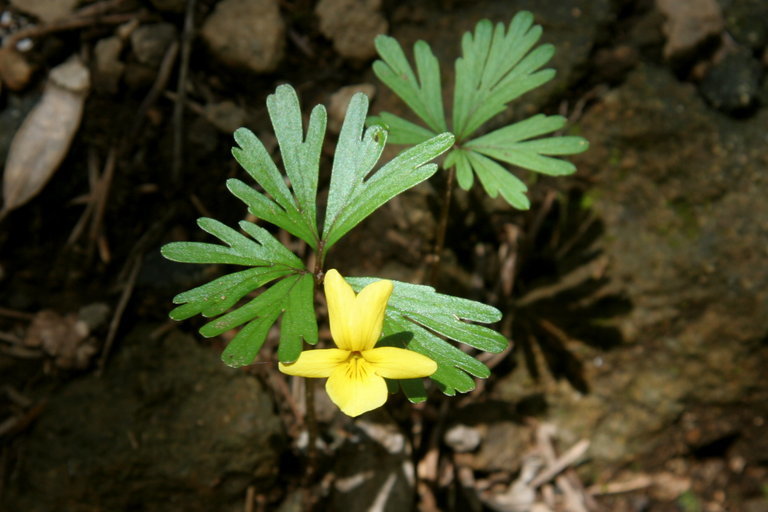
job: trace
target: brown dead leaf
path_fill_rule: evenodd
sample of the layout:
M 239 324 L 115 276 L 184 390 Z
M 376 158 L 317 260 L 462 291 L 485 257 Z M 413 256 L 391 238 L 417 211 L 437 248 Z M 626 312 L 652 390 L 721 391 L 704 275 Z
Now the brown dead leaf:
M 3 195 L 4 203 L 0 215 L 0 220 L 10 211 L 24 204 L 38 194 L 56 171 L 67 152 L 80 123 L 85 100 L 90 83 L 88 70 L 76 56 L 51 71 L 43 96 L 28 115 L 15 135 L 11 144 L 6 162 L 3 183 Z
M 32 67 L 22 55 L 11 47 L 2 47 L 0 50 L 0 80 L 11 90 L 18 91 L 24 88 L 28 83 L 33 71 Z
M 85 369 L 98 350 L 96 341 L 90 334 L 91 332 L 87 321 L 80 318 L 75 313 L 64 316 L 50 310 L 42 310 L 35 315 L 26 334 L 24 343 L 27 347 L 42 348 L 45 353 L 54 358 L 57 367 L 67 369 Z

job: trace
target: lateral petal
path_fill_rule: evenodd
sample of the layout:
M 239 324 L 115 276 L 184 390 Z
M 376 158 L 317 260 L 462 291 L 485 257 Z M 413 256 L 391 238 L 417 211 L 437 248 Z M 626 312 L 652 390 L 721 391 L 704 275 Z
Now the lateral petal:
M 351 286 L 346 282 L 337 270 L 331 269 L 326 274 L 324 280 L 324 286 L 329 318 L 331 333 L 333 339 L 338 348 L 345 350 L 355 350 L 352 343 L 355 333 L 350 322 L 355 306 L 355 293 Z
M 348 416 L 355 417 L 381 406 L 386 402 L 388 394 L 386 383 L 383 378 L 377 375 L 373 371 L 359 372 L 352 371 L 345 365 L 341 365 L 335 369 L 326 383 L 326 390 L 331 400 Z
M 353 312 L 348 313 L 350 326 L 352 332 L 351 345 L 351 351 L 363 351 L 372 349 L 378 341 L 381 335 L 383 322 L 388 300 L 393 290 L 393 283 L 388 280 L 380 280 L 368 285 L 357 295 Z
M 426 377 L 432 375 L 437 369 L 437 364 L 430 358 L 414 351 L 393 347 L 380 347 L 362 352 L 362 356 L 379 376 L 392 379 L 402 379 Z
M 315 349 L 313 350 L 303 351 L 295 362 L 286 364 L 279 362 L 279 370 L 285 374 L 313 378 L 320 378 L 329 377 L 337 367 L 344 367 L 345 361 L 350 357 L 350 352 L 339 349 Z

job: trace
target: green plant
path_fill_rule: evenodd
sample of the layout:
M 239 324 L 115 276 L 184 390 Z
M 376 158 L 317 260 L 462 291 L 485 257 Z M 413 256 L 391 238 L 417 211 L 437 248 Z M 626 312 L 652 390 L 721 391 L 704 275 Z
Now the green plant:
M 328 197 L 322 228 L 317 222 L 317 194 L 321 147 L 325 135 L 326 113 L 323 106 L 314 107 L 305 133 L 298 98 L 292 87 L 283 84 L 267 100 L 268 111 L 279 145 L 285 173 L 281 173 L 262 143 L 253 133 L 243 127 L 234 133 L 239 147 L 232 149 L 236 159 L 258 184 L 256 188 L 236 179 L 227 180 L 227 188 L 246 205 L 251 214 L 304 240 L 314 252 L 311 269 L 264 227 L 248 221 L 239 222 L 240 232 L 208 217 L 199 219 L 197 225 L 224 243 L 174 242 L 162 247 L 162 254 L 170 260 L 188 263 L 241 265 L 247 267 L 175 296 L 177 306 L 169 315 L 179 321 L 199 314 L 212 319 L 199 330 L 204 337 L 213 337 L 235 328 L 241 328 L 222 353 L 222 361 L 234 367 L 252 364 L 266 339 L 270 327 L 280 318 L 279 361 L 286 364 L 297 360 L 305 342 L 314 345 L 319 340 L 314 308 L 314 290 L 322 281 L 326 254 L 338 240 L 389 199 L 434 175 L 438 166 L 428 162 L 450 148 L 454 141 L 452 133 L 437 134 L 408 149 L 373 172 L 387 139 L 387 131 L 381 126 L 364 127 L 368 106 L 366 95 L 358 94 L 351 99 L 333 159 Z M 408 340 L 394 335 L 390 341 L 430 357 L 439 367 L 431 377 L 446 394 L 471 390 L 475 384 L 468 374 L 483 378 L 491 373 L 484 364 L 451 344 L 448 339 L 495 353 L 504 349 L 508 341 L 497 332 L 471 322 L 492 323 L 502 317 L 497 309 L 474 301 L 438 294 L 433 288 L 395 281 L 383 328 L 385 335 L 409 332 Z M 402 386 L 411 401 L 421 401 L 427 397 L 421 381 L 402 381 Z M 359 278 L 348 280 L 357 291 L 375 278 Z
M 473 33 L 466 32 L 462 39 L 462 55 L 456 60 L 453 105 L 450 128 L 444 113 L 439 62 L 426 42 L 418 40 L 413 49 L 416 68 L 415 74 L 398 41 L 386 35 L 377 36 L 376 47 L 382 60 L 376 61 L 373 68 L 378 78 L 394 91 L 427 126 L 421 126 L 386 111 L 370 121 L 389 128 L 391 142 L 397 144 L 418 144 L 439 133 L 451 130 L 456 135 L 455 143 L 442 164 L 447 169 L 455 169 L 458 185 L 467 190 L 472 186 L 475 174 L 490 197 L 502 196 L 509 204 L 518 209 L 528 209 L 530 205 L 525 184 L 501 165 L 499 161 L 540 173 L 556 176 L 571 174 L 576 170 L 572 163 L 555 157 L 583 152 L 588 148 L 587 140 L 578 136 L 540 137 L 564 128 L 567 120 L 563 116 L 539 114 L 480 136 L 475 136 L 483 125 L 506 108 L 507 104 L 529 91 L 551 80 L 556 72 L 551 69 L 541 69 L 554 54 L 554 47 L 548 43 L 535 47 L 542 34 L 541 26 L 533 24 L 533 14 L 524 10 L 515 16 L 507 28 L 501 22 L 495 26 L 488 20 L 479 21 Z

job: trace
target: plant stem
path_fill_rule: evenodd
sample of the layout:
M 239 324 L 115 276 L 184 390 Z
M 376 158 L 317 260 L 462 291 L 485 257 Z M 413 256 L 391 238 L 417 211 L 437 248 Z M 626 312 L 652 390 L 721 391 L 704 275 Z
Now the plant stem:
M 439 222 L 436 231 L 435 242 L 432 265 L 430 273 L 429 283 L 433 286 L 437 286 L 437 280 L 439 275 L 441 262 L 441 255 L 444 248 L 449 213 L 452 196 L 452 192 L 455 175 L 455 167 L 451 166 L 448 170 L 448 175 L 445 188 Z
M 306 476 L 308 480 L 311 480 L 315 472 L 317 458 L 316 441 L 318 437 L 314 395 L 314 379 L 304 379 L 305 385 L 305 423 L 308 433 L 308 457 L 307 472 Z

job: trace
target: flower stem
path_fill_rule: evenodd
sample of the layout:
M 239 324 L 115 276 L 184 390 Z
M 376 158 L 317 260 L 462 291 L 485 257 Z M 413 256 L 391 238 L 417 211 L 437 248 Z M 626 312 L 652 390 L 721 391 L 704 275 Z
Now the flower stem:
M 435 242 L 434 250 L 429 282 L 432 286 L 436 286 L 440 270 L 441 262 L 441 257 L 444 247 L 447 228 L 448 218 L 452 196 L 452 192 L 455 175 L 455 167 L 453 166 L 448 169 L 448 175 L 445 187 L 440 216 L 438 225 L 436 229 Z

